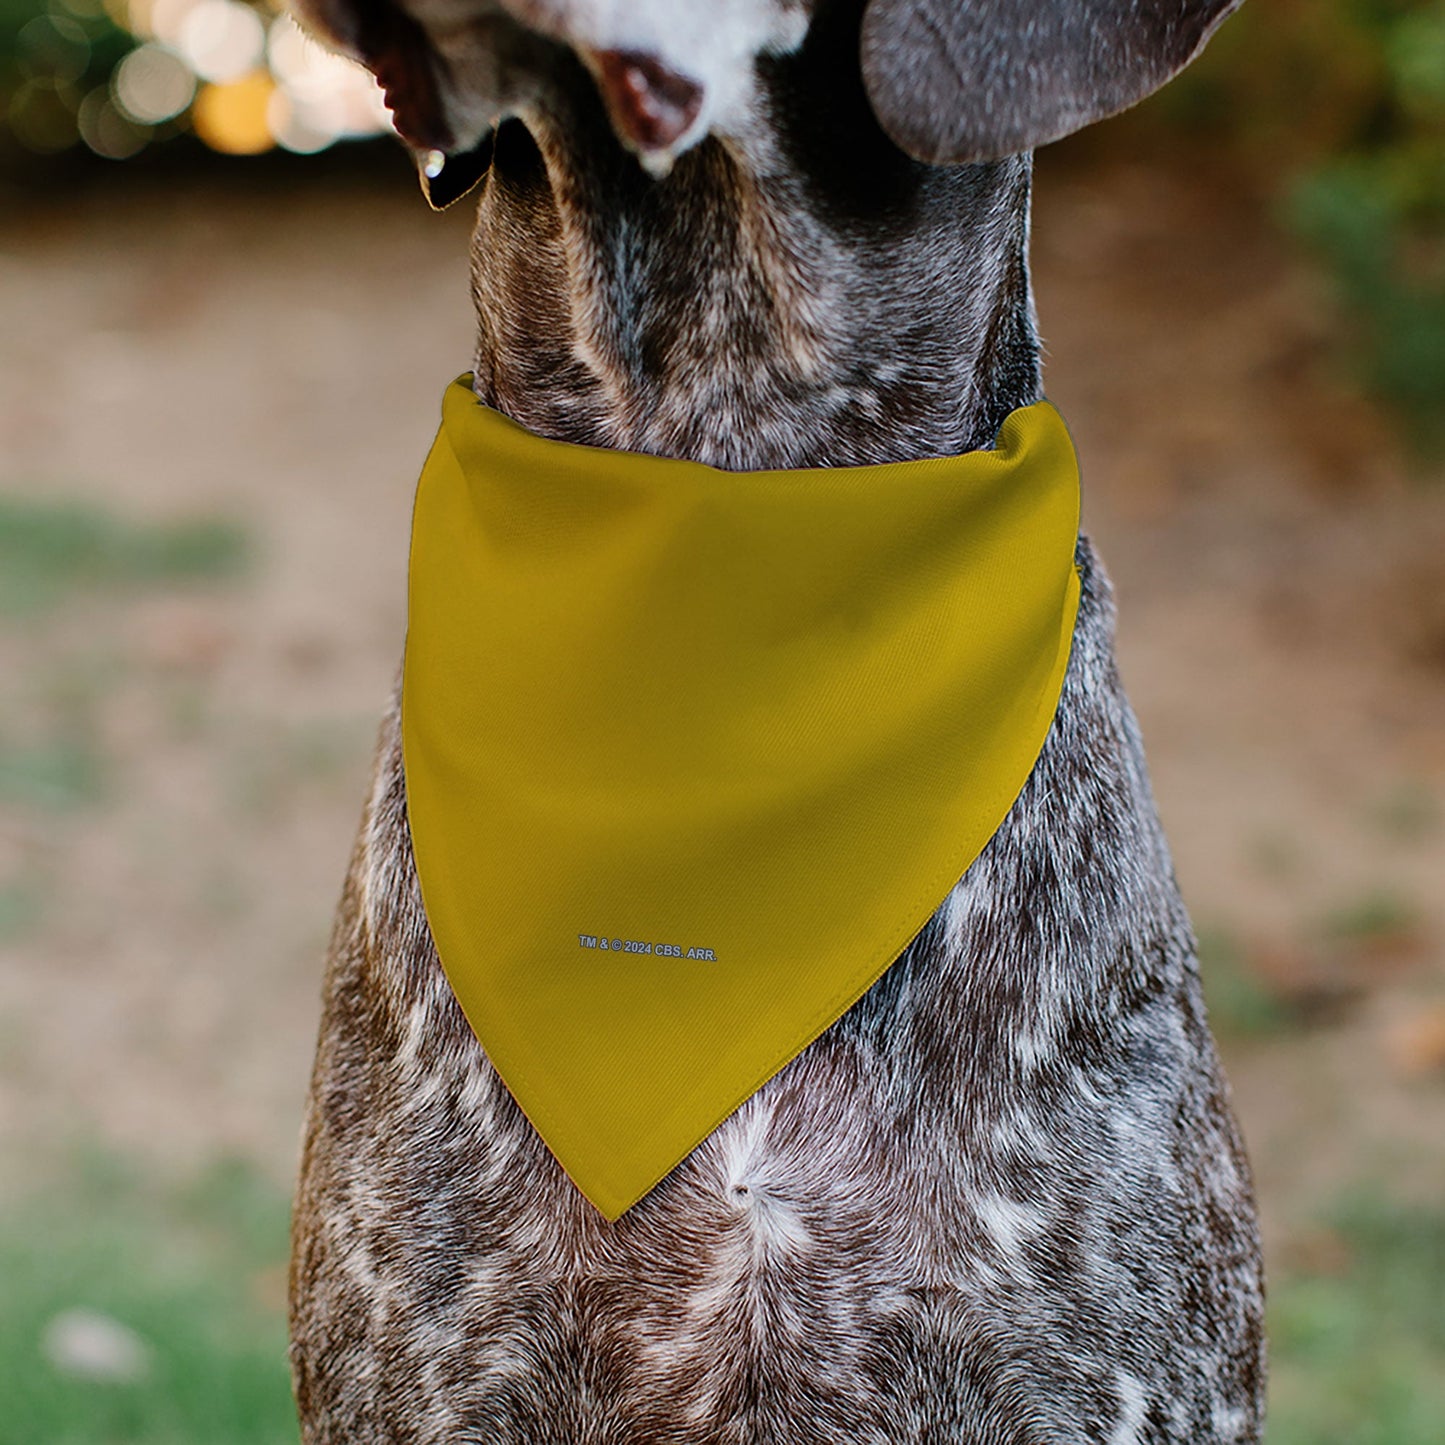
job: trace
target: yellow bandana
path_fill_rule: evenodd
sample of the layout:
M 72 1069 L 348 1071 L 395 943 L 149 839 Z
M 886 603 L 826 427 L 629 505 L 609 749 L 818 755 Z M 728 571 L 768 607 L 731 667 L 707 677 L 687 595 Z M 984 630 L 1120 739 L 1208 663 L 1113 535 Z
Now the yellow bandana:
M 401 726 L 410 824 L 426 912 L 446 975 L 490 1059 L 559 1162 L 604 1215 L 616 1219 L 872 985 L 927 921 L 1002 821 L 1031 770 L 1056 710 L 1077 607 L 1078 467 L 1065 426 L 1047 402 L 1013 412 L 990 452 L 869 467 L 731 473 L 703 465 L 543 440 L 479 403 L 464 376 L 446 391 L 441 429 L 420 479 L 414 516 Z

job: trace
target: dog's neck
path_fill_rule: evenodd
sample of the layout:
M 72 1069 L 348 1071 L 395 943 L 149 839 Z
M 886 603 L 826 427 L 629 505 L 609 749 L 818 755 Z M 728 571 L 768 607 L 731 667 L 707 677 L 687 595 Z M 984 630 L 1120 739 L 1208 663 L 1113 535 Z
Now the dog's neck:
M 585 75 L 535 134 L 514 121 L 503 126 L 482 196 L 472 258 L 479 331 L 475 370 L 480 398 L 547 437 L 698 460 L 732 469 L 862 464 L 952 454 L 990 444 L 1004 415 L 1042 394 L 1027 263 L 1030 164 L 1026 157 L 978 167 L 932 168 L 909 162 L 879 134 L 860 92 L 839 94 L 837 63 L 806 52 L 763 67 L 759 126 L 743 139 L 709 140 L 683 155 L 665 179 L 651 178 L 616 144 Z

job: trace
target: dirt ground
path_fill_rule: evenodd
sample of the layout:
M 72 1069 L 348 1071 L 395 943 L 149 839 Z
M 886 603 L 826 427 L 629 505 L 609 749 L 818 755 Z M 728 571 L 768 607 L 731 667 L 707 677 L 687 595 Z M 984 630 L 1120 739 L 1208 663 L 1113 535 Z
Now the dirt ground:
M 77 1146 L 103 1144 L 167 1166 L 233 1153 L 288 1181 L 316 1021 L 323 947 L 366 781 L 371 737 L 401 652 L 408 511 L 445 382 L 469 363 L 465 214 L 430 215 L 400 168 L 370 184 L 112 186 L 0 217 L 0 494 L 73 500 L 144 523 L 197 515 L 235 519 L 253 539 L 254 564 L 240 580 L 198 586 L 78 590 L 40 615 L 0 621 L 0 745 L 18 756 L 68 728 L 94 766 L 95 783 L 55 803 L 0 789 L 0 885 L 14 905 L 0 948 L 0 1178 L 39 1175 Z M 1386 422 L 1337 376 L 1331 299 L 1244 198 L 1182 169 L 1048 162 L 1040 173 L 1034 257 L 1051 395 L 1071 423 L 1085 467 L 1086 520 L 1118 585 L 1121 665 L 1141 722 L 1181 881 L 1217 977 L 1216 1016 L 1261 1187 L 1272 1251 L 1306 1249 L 1319 1202 L 1362 1178 L 1445 1198 L 1445 483 L 1399 457 Z

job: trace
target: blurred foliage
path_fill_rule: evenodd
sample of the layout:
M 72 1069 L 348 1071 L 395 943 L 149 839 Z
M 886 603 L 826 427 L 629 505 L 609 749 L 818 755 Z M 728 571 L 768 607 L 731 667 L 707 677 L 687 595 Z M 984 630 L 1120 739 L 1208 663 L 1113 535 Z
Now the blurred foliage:
M 1349 354 L 1367 388 L 1396 410 L 1414 443 L 1431 451 L 1445 450 L 1445 0 L 1254 0 L 1224 27 L 1200 64 L 1159 99 L 1158 115 L 1202 133 L 1278 202 L 1284 223 L 1326 263 L 1350 321 Z

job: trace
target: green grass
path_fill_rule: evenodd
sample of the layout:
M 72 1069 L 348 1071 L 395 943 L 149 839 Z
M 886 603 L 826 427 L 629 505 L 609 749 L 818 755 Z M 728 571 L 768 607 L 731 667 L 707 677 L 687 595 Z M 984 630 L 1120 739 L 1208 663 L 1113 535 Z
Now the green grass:
M 103 591 L 220 580 L 237 574 L 249 558 L 248 538 L 235 524 L 213 518 L 146 525 L 122 519 L 86 502 L 0 494 L 0 616 L 31 616 L 49 610 L 76 592 Z
M 1264 1038 L 1293 1027 L 1294 1021 L 1286 1004 L 1254 974 L 1237 939 L 1225 928 L 1201 926 L 1198 930 L 1198 957 L 1202 984 L 1212 1029 L 1222 1038 Z
M 0 1222 L 0 1445 L 292 1445 L 297 1436 L 286 1365 L 284 1320 L 278 1294 L 286 1247 L 287 1202 L 280 1193 L 237 1165 L 220 1168 L 185 1190 L 160 1190 L 103 1161 L 45 1198 L 10 1208 Z M 47 1324 L 62 1312 L 78 1308 L 102 1313 L 136 1333 L 147 1347 L 151 1365 L 144 1378 L 128 1384 L 67 1375 L 52 1364 L 41 1345 Z
M 82 733 L 70 737 L 60 736 L 33 743 L 16 745 L 0 737 L 0 803 L 19 805 L 51 812 L 62 812 L 95 803 L 104 796 L 106 782 L 104 761 L 93 741 Z
M 341 789 L 349 799 L 361 783 L 374 745 L 375 719 L 369 715 L 362 718 L 338 717 L 298 724 L 274 723 L 256 726 L 236 739 L 228 754 L 227 797 L 236 816 L 270 823 L 286 810 L 295 807 L 304 789 Z
M 37 716 L 22 724 L 18 706 L 13 717 L 0 716 L 0 804 L 51 813 L 73 811 L 105 800 L 112 770 L 101 746 L 100 714 L 126 666 L 104 629 L 83 646 L 53 641 L 43 624 L 64 602 L 87 596 L 123 600 L 142 591 L 215 583 L 241 573 L 252 552 L 247 535 L 230 521 L 199 519 L 154 524 L 122 519 L 90 504 L 72 499 L 45 499 L 0 493 L 0 623 L 29 628 L 41 650 L 26 689 L 33 694 Z M 15 910 L 0 901 L 0 931 Z
M 1391 891 L 1376 890 L 1344 903 L 1326 914 L 1321 925 L 1325 937 L 1344 943 L 1364 944 L 1412 932 L 1420 926 L 1419 911 L 1414 904 Z
M 14 877 L 0 877 L 0 945 L 25 937 L 36 927 L 44 912 L 43 893 L 32 871 L 29 875 L 18 872 Z
M 1410 843 L 1426 839 L 1437 833 L 1442 825 L 1442 810 L 1440 802 L 1423 782 L 1398 785 L 1379 799 L 1370 811 L 1370 819 L 1380 833 L 1396 841 Z
M 1267 1445 L 1445 1445 L 1445 1209 L 1392 1203 L 1373 1193 L 1345 1200 L 1326 1221 L 1338 1246 L 1329 1269 L 1287 1273 L 1272 1282 L 1270 1321 L 1272 1391 Z

